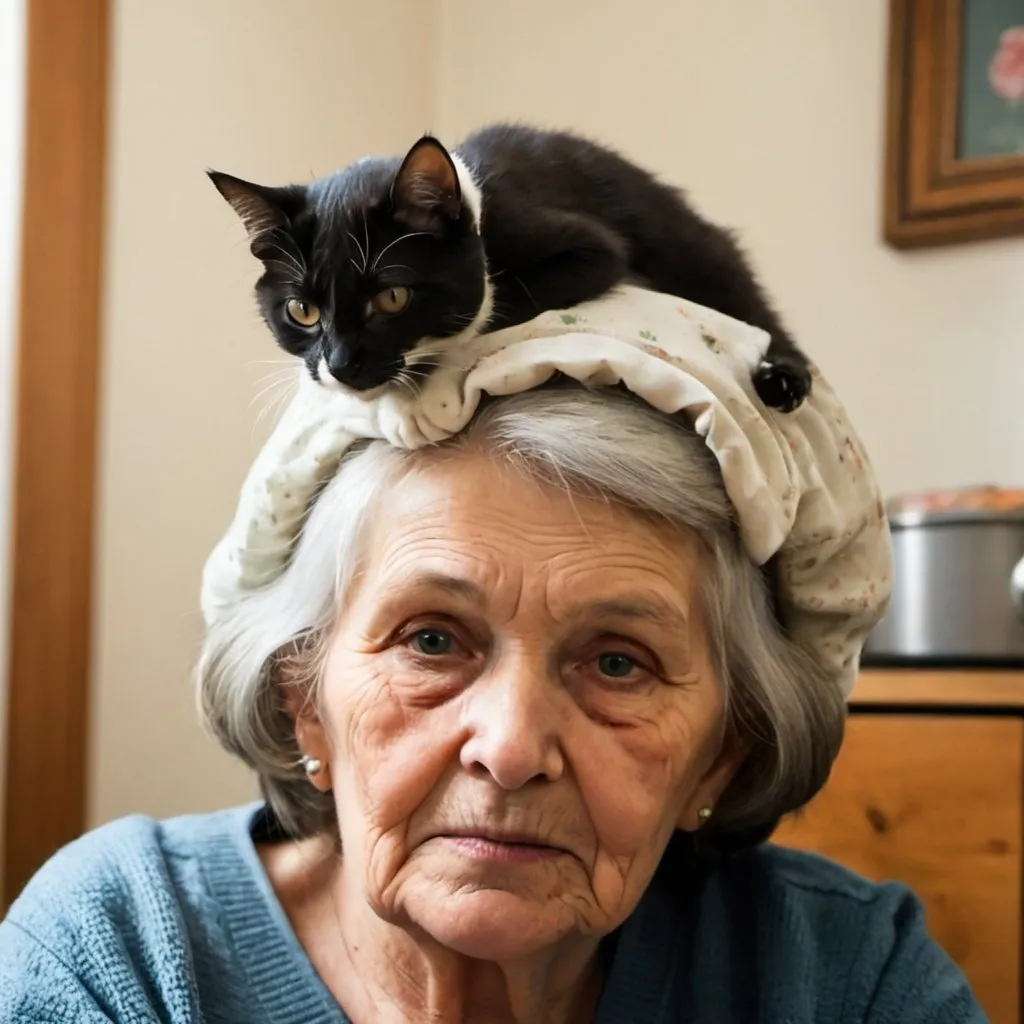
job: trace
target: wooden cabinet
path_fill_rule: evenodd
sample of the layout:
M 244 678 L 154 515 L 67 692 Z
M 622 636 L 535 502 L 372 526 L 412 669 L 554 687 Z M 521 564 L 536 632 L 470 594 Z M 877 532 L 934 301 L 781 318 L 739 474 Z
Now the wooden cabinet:
M 923 899 L 931 932 L 961 966 L 994 1024 L 1020 1024 L 1022 944 L 1022 836 L 1024 832 L 1024 674 L 907 673 L 865 673 L 851 703 L 847 738 L 828 785 L 806 811 L 782 825 L 774 838 L 777 843 L 818 851 L 875 880 L 896 879 L 909 885 Z

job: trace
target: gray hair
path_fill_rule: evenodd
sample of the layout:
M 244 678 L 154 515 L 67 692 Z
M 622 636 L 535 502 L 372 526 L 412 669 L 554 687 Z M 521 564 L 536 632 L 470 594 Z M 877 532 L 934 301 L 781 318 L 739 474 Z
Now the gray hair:
M 256 770 L 268 802 L 288 833 L 301 837 L 337 827 L 333 798 L 312 788 L 303 774 L 292 720 L 283 703 L 282 678 L 305 685 L 314 701 L 326 640 L 361 565 L 363 531 L 392 484 L 426 458 L 473 448 L 576 495 L 597 497 L 673 525 L 698 544 L 704 564 L 699 584 L 714 667 L 725 693 L 726 733 L 749 751 L 700 837 L 706 850 L 719 853 L 751 845 L 768 837 L 782 815 L 806 804 L 824 784 L 841 742 L 845 718 L 844 697 L 816 658 L 786 635 L 774 613 L 771 570 L 758 569 L 744 552 L 718 468 L 704 442 L 681 420 L 661 413 L 620 390 L 587 391 L 575 386 L 554 386 L 486 402 L 464 432 L 433 448 L 409 452 L 376 440 L 352 447 L 310 511 L 287 569 L 276 581 L 253 593 L 208 631 L 196 674 L 204 720 L 223 744 Z

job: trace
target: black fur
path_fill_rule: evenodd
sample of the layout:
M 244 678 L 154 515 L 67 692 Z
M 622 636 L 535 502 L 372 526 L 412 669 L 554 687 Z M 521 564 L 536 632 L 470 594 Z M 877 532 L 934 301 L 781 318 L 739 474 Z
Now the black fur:
M 497 124 L 473 134 L 456 151 L 482 190 L 482 227 L 479 235 L 446 149 L 429 137 L 420 140 L 403 160 L 367 159 L 304 188 L 268 189 L 211 171 L 213 181 L 246 222 L 254 254 L 265 263 L 256 291 L 262 313 L 284 350 L 303 357 L 315 377 L 322 356 L 338 381 L 355 390 L 370 390 L 398 376 L 408 353 L 423 338 L 448 338 L 467 328 L 480 313 L 488 273 L 494 286 L 494 306 L 485 329 L 492 330 L 526 321 L 544 310 L 566 308 L 597 297 L 625 279 L 688 299 L 767 330 L 773 340 L 753 380 L 765 404 L 787 411 L 797 407 L 811 390 L 808 362 L 784 327 L 731 234 L 697 215 L 680 192 L 608 149 L 570 134 Z M 398 287 L 412 290 L 407 308 L 392 316 L 369 312 L 366 305 L 377 292 Z M 290 297 L 314 302 L 323 314 L 314 328 L 299 328 L 284 311 Z

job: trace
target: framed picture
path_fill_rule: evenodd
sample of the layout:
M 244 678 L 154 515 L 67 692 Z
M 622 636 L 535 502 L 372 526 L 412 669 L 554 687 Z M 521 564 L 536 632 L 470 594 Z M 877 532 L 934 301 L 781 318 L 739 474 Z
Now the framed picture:
M 890 22 L 884 234 L 887 241 L 900 249 L 1024 233 L 1024 0 L 890 0 Z

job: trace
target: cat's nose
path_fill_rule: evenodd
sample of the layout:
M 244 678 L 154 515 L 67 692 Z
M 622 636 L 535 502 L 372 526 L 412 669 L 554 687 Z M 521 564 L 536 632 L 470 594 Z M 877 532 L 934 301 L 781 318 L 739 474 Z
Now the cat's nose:
M 331 375 L 344 386 L 356 391 L 368 391 L 388 383 L 398 370 L 398 366 L 383 354 L 356 344 L 335 344 L 325 358 L 327 368 Z
M 351 386 L 354 379 L 360 376 L 365 366 L 365 352 L 353 346 L 333 345 L 326 357 L 327 366 L 332 376 L 342 383 Z

